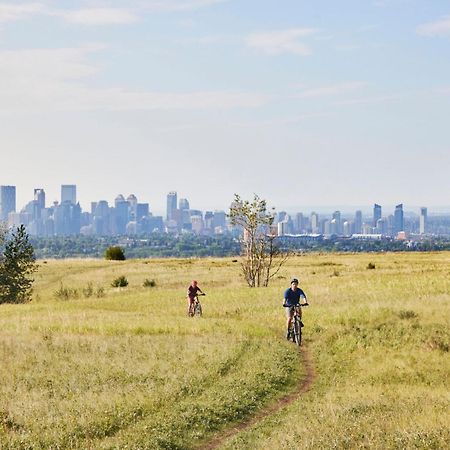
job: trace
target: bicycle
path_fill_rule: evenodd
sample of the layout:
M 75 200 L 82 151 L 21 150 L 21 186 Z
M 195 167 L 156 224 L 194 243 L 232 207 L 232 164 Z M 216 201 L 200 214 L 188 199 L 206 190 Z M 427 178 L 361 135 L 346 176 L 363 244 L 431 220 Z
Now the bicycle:
M 294 306 L 294 314 L 291 323 L 289 331 L 291 339 L 295 343 L 299 346 L 301 346 L 302 338 L 302 329 L 303 323 L 302 325 L 301 317 L 300 308 L 304 306 L 308 306 L 308 303 L 299 304 Z
M 196 294 L 194 298 L 194 301 L 190 304 L 188 314 L 191 317 L 198 316 L 196 317 L 201 317 L 202 315 L 202 306 L 198 297 L 207 295 L 204 293 L 200 293 L 202 294 Z

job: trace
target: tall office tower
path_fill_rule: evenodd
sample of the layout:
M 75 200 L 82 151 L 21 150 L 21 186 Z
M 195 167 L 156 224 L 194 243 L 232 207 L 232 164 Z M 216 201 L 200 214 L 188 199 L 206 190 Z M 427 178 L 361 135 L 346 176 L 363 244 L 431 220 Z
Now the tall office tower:
M 226 213 L 223 211 L 215 211 L 214 214 L 213 222 L 213 226 L 214 228 L 219 227 L 225 227 L 226 225 Z
M 178 208 L 181 210 L 188 210 L 190 209 L 190 205 L 188 200 L 184 198 L 180 198 L 178 204 Z
M 76 204 L 76 185 L 61 185 L 61 203 L 68 202 L 72 204 Z
M 277 222 L 281 222 L 285 221 L 285 220 L 287 216 L 287 212 L 285 211 L 280 211 L 278 214 L 277 218 Z
M 404 225 L 403 208 L 403 204 L 398 204 L 400 205 L 396 205 L 394 215 L 394 231 L 396 235 L 399 231 L 404 231 Z
M 382 214 L 382 209 L 381 205 L 375 204 L 374 203 L 373 212 L 373 226 L 376 227 L 377 227 L 377 223 L 380 218 L 381 220 Z
M 294 227 L 296 233 L 302 233 L 304 229 L 304 218 L 303 213 L 297 213 L 295 217 Z
M 16 211 L 16 186 L 0 186 L 0 221 L 8 221 L 8 213 Z
M 175 216 L 175 212 L 177 208 L 177 192 L 175 191 L 171 191 L 167 196 L 167 208 L 166 219 L 169 220 L 174 220 Z
M 355 211 L 354 229 L 355 234 L 361 234 L 362 230 L 362 211 L 360 210 Z
M 148 217 L 150 212 L 149 205 L 148 203 L 138 203 L 136 209 L 136 220 L 140 220 L 146 217 Z
M 421 207 L 420 210 L 419 229 L 420 234 L 425 234 L 427 231 L 427 208 L 425 207 Z
M 316 234 L 319 233 L 319 216 L 316 212 L 312 212 L 310 217 L 311 227 L 311 231 Z
M 129 211 L 130 221 L 132 221 L 136 220 L 137 209 L 137 205 L 138 201 L 136 196 L 134 194 L 130 194 L 127 198 L 127 202 L 129 203 Z
M 37 203 L 40 209 L 45 209 L 45 193 L 44 189 L 40 188 L 35 188 L 34 191 L 34 199 Z
M 114 204 L 115 202 L 115 207 L 117 207 L 118 203 L 124 202 L 126 201 L 123 195 L 122 194 L 118 194 L 116 198 L 115 199 Z
M 339 211 L 335 211 L 332 215 L 332 220 L 335 220 L 336 225 L 335 228 L 335 233 L 331 233 L 334 234 L 340 234 L 342 233 L 341 218 L 341 212 Z

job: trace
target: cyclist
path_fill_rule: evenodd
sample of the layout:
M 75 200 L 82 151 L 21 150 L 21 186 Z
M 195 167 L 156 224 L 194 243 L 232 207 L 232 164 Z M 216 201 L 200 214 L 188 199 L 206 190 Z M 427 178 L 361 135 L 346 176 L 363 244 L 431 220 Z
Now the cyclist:
M 298 287 L 299 283 L 298 279 L 294 278 L 291 281 L 291 287 L 285 290 L 284 297 L 283 307 L 285 307 L 286 314 L 287 320 L 287 331 L 286 338 L 289 339 L 290 337 L 290 330 L 292 319 L 294 314 L 294 310 L 295 306 L 305 304 L 307 303 L 306 295 L 302 289 Z M 301 320 L 301 307 L 299 312 L 300 316 L 300 326 L 303 327 L 304 326 Z M 302 303 L 300 303 L 300 299 L 302 299 Z
M 193 305 L 198 292 L 202 294 L 204 294 L 203 292 L 198 285 L 198 283 L 196 280 L 192 280 L 191 284 L 189 285 L 187 290 L 188 310 L 188 315 L 191 310 L 191 306 L 193 309 Z

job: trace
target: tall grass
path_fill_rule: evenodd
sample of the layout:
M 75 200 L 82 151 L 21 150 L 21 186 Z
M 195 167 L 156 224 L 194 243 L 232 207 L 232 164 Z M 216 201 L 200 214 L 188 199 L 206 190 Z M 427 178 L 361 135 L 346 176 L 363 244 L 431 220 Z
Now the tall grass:
M 224 448 L 298 449 L 308 448 L 444 448 L 450 437 L 448 429 L 449 313 L 449 253 L 422 254 L 305 256 L 292 259 L 268 289 L 248 289 L 240 279 L 239 264 L 230 259 L 142 260 L 116 263 L 94 260 L 50 261 L 41 267 L 37 277 L 34 301 L 26 305 L 4 305 L 0 306 L 0 448 L 29 449 L 84 448 L 192 448 L 220 430 L 247 417 L 273 399 L 291 390 L 303 373 L 295 347 L 283 339 L 284 317 L 280 306 L 282 292 L 292 275 L 299 277 L 312 305 L 304 311 L 306 343 L 315 360 L 318 377 L 312 389 L 295 403 L 224 444 Z M 185 288 L 193 277 L 208 294 L 203 299 L 204 318 L 186 318 Z M 83 295 L 61 302 L 53 295 L 62 284 L 83 293 L 89 279 L 105 296 Z M 111 280 L 125 274 L 130 285 L 121 291 L 110 286 Z M 150 275 L 155 284 L 150 290 L 142 285 Z M 366 270 L 369 263 L 375 264 L 377 270 Z M 338 265 L 340 276 L 332 276 Z

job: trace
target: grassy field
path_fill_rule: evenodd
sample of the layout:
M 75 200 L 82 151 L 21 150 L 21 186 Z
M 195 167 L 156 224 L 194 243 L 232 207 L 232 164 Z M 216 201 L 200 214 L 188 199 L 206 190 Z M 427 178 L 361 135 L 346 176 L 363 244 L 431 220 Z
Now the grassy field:
M 291 259 L 268 289 L 247 289 L 240 276 L 239 265 L 231 259 L 102 261 L 91 260 L 42 261 L 36 278 L 34 300 L 26 305 L 0 305 L 0 449 L 186 449 L 198 447 L 212 437 L 295 389 L 304 373 L 296 347 L 284 340 L 284 313 L 280 305 L 283 290 L 288 287 L 290 276 L 299 276 L 312 305 L 304 311 L 306 347 L 314 358 L 317 377 L 311 390 L 289 406 L 222 444 L 225 449 L 399 448 L 445 448 L 450 440 L 449 385 L 450 253 L 406 254 L 310 255 Z M 186 318 L 184 292 L 191 278 L 196 278 L 208 295 L 203 300 L 204 318 Z M 125 274 L 130 284 L 125 288 L 111 288 L 112 279 Z M 62 286 L 78 291 L 69 299 L 55 296 Z M 156 287 L 142 287 L 145 278 L 155 279 Z M 98 288 L 105 292 L 97 298 Z

